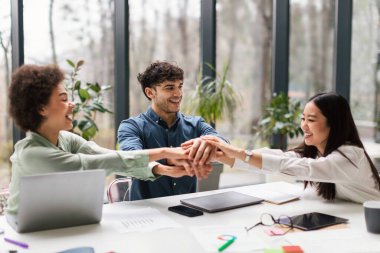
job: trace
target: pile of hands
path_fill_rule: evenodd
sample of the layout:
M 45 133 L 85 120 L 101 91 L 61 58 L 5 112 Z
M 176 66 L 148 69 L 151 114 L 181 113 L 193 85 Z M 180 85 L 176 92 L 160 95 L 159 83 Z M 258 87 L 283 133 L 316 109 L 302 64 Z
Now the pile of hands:
M 230 144 L 226 143 L 221 139 L 215 136 L 208 135 L 193 139 L 192 139 L 181 144 L 181 147 L 175 148 L 167 148 L 167 165 L 160 165 L 162 166 L 166 166 L 166 175 L 173 177 L 191 176 L 195 176 L 199 179 L 205 179 L 212 171 L 211 162 L 216 161 L 223 162 L 223 158 L 233 156 L 232 152 L 234 148 Z

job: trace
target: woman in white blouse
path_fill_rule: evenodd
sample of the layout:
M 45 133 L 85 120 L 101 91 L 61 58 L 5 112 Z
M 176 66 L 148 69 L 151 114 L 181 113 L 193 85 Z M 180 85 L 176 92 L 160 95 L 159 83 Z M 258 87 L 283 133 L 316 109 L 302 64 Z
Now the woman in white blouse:
M 285 152 L 273 149 L 244 150 L 223 142 L 211 136 L 203 137 L 207 142 L 216 146 L 221 150 L 216 159 L 231 166 L 240 168 L 249 165 L 257 168 L 250 168 L 280 173 L 294 176 L 298 179 L 305 181 L 305 189 L 308 184 L 316 188 L 317 194 L 327 200 L 338 198 L 360 203 L 369 200 L 380 200 L 380 181 L 379 174 L 364 148 L 353 119 L 349 105 L 343 96 L 333 93 L 321 93 L 312 97 L 304 108 L 301 126 L 304 133 L 304 140 L 302 144 L 292 150 Z M 182 146 L 186 147 L 191 144 L 190 140 Z

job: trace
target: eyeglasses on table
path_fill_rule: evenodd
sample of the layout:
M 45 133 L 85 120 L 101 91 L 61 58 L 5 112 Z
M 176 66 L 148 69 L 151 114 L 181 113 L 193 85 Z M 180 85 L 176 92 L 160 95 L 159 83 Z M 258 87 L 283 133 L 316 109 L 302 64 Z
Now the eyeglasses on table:
M 277 224 L 281 227 L 287 229 L 281 234 L 273 234 L 274 236 L 278 236 L 283 235 L 287 233 L 291 230 L 293 229 L 293 224 L 292 220 L 289 216 L 283 215 L 279 216 L 278 220 L 277 218 L 276 220 L 272 215 L 268 213 L 265 213 L 261 215 L 260 222 L 257 223 L 252 226 L 246 227 L 245 228 L 246 232 L 248 232 L 254 228 L 261 225 L 264 226 L 272 226 L 276 224 Z

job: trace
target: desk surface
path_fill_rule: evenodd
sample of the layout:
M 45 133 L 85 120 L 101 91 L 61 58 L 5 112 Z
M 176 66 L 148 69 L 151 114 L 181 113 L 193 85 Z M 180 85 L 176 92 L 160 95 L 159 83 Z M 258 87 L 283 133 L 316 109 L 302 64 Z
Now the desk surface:
M 364 218 L 364 213 L 362 205 L 349 202 L 338 201 L 331 203 L 322 200 L 309 192 L 304 193 L 301 184 L 294 185 L 282 182 L 272 183 L 190 194 L 130 202 L 122 202 L 104 205 L 103 216 L 100 224 L 22 234 L 15 233 L 8 225 L 4 216 L 0 218 L 0 228 L 4 228 L 6 237 L 28 243 L 29 249 L 21 251 L 21 249 L 4 242 L 0 234 L 0 253 L 5 249 L 16 249 L 20 252 L 54 252 L 81 246 L 93 246 L 97 253 L 112 252 L 207 252 L 191 231 L 191 228 L 206 226 L 244 227 L 258 222 L 262 213 L 269 213 L 276 217 L 284 214 L 290 216 L 311 212 L 320 212 L 350 219 L 347 228 L 322 231 L 332 237 L 339 238 L 343 230 L 346 237 L 348 233 L 353 236 L 358 234 L 365 240 L 369 239 L 368 243 L 359 240 L 349 247 L 352 252 L 380 252 L 380 235 L 367 233 Z M 267 191 L 277 191 L 302 195 L 301 200 L 295 201 L 280 205 L 266 203 L 212 214 L 206 213 L 202 216 L 190 218 L 167 211 L 168 206 L 179 205 L 179 199 L 232 190 L 259 197 Z M 131 233 L 121 233 L 117 231 L 112 223 L 112 218 L 128 210 L 149 207 L 157 209 L 162 213 L 179 223 L 182 227 L 149 232 Z M 339 252 L 339 241 L 319 242 L 312 247 L 309 239 L 317 238 L 322 232 L 299 232 L 279 237 L 268 237 L 261 228 L 250 234 L 252 238 L 257 235 L 264 240 L 267 247 L 277 247 L 283 245 L 290 245 L 287 236 L 299 237 L 299 245 L 309 252 L 326 252 L 326 247 L 334 248 L 334 252 Z M 230 252 L 227 248 L 226 252 Z

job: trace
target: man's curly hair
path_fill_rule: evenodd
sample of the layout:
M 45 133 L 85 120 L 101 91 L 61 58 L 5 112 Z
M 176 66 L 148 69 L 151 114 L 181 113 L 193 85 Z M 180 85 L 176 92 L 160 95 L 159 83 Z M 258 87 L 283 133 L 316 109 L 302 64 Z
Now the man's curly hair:
M 47 105 L 49 102 L 50 97 L 53 91 L 64 79 L 64 73 L 58 66 L 50 65 L 45 66 L 29 65 L 23 65 L 13 73 L 11 84 L 9 88 L 9 99 L 10 103 L 9 110 L 11 116 L 19 127 L 25 131 L 31 130 L 32 131 L 36 131 L 44 120 L 44 118 L 40 113 L 43 107 Z
M 167 81 L 174 81 L 178 80 L 183 81 L 184 77 L 184 70 L 179 67 L 171 63 L 163 61 L 157 61 L 149 65 L 143 73 L 139 73 L 137 77 L 138 80 L 141 85 L 142 90 L 145 96 L 150 100 L 152 100 L 145 94 L 145 88 L 148 87 L 152 88 L 161 83 Z

